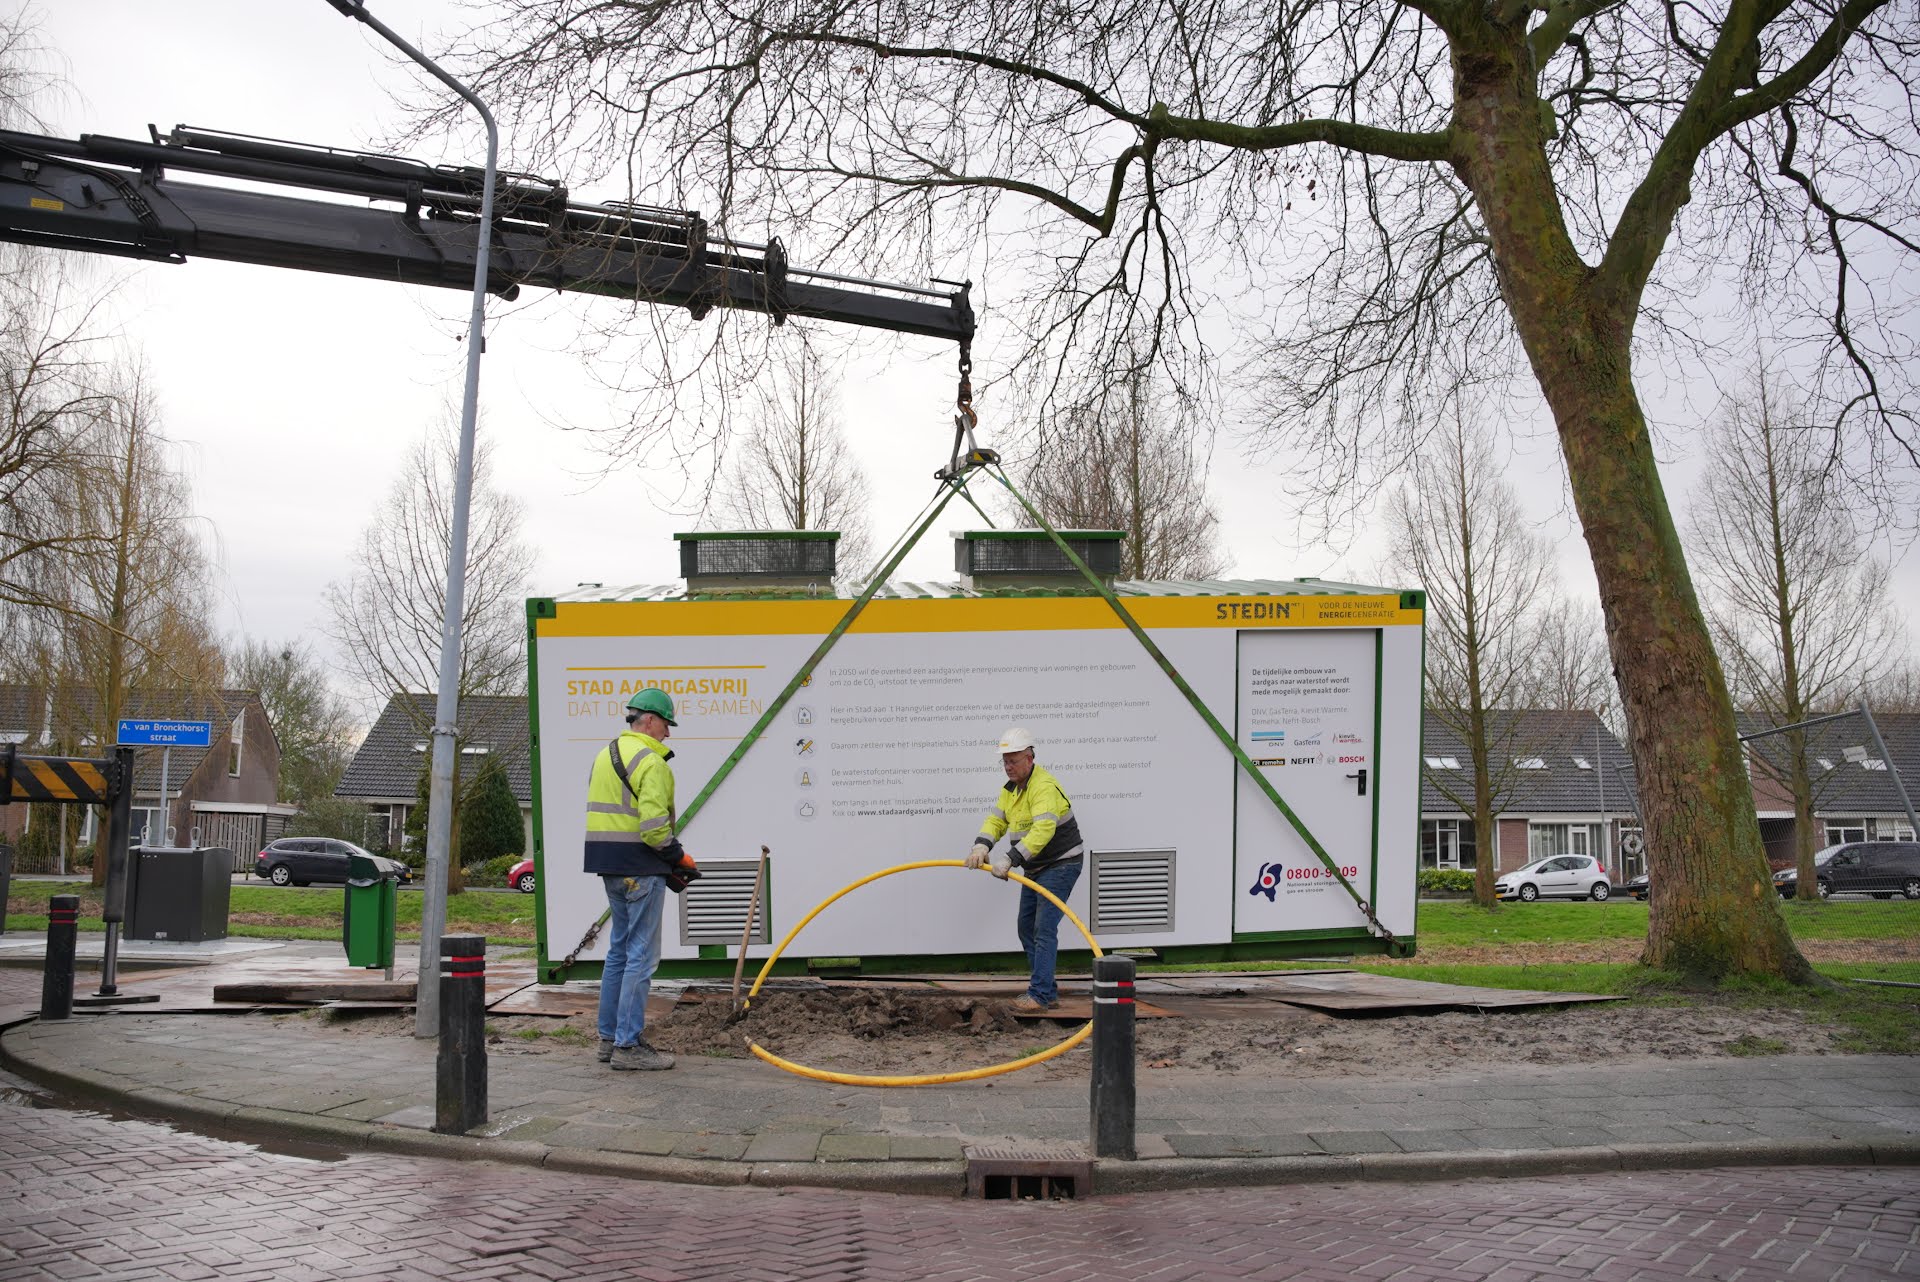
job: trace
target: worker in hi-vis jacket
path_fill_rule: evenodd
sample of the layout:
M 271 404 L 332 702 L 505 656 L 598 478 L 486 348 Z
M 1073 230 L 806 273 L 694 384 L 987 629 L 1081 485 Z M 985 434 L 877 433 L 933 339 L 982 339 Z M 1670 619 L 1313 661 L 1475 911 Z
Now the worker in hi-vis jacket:
M 676 723 L 672 698 L 663 690 L 650 687 L 636 692 L 628 701 L 624 717 L 629 728 L 596 754 L 589 777 L 583 870 L 601 878 L 608 899 L 611 927 L 598 1007 L 598 1059 L 616 1070 L 662 1070 L 674 1067 L 674 1057 L 651 1046 L 644 1038 L 645 1005 L 660 953 L 662 911 L 668 892 L 678 893 L 700 873 L 677 839 L 674 779 L 665 742 Z
M 1055 776 L 1035 762 L 1033 737 L 1025 728 L 1011 727 L 998 744 L 1007 781 L 983 823 L 965 863 L 968 868 L 987 867 L 1003 881 L 1014 868 L 1064 901 L 1082 873 L 1083 843 L 1071 804 Z M 1030 968 L 1028 991 L 1011 1006 L 1015 1014 L 1035 1015 L 1059 1004 L 1054 971 L 1061 910 L 1026 886 L 1021 888 L 1016 928 Z M 1010 838 L 1006 850 L 994 849 L 1003 835 Z

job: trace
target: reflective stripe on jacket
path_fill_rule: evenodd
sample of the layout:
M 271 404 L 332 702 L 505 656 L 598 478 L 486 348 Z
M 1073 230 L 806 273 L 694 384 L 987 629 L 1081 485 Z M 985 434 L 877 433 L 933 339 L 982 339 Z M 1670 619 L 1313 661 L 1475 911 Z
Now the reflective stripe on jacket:
M 674 775 L 667 761 L 674 755 L 660 741 L 629 729 L 607 748 L 595 754 L 588 785 L 584 868 L 589 874 L 629 876 L 665 875 L 681 853 L 675 833 Z M 632 784 L 631 791 L 614 768 L 611 754 L 617 748 Z
M 977 840 L 991 848 L 1003 834 L 1010 837 L 1016 865 L 1030 868 L 1041 867 L 1082 855 L 1083 849 L 1081 835 L 1069 801 L 1056 778 L 1036 762 L 1024 787 L 1005 784 L 983 823 Z

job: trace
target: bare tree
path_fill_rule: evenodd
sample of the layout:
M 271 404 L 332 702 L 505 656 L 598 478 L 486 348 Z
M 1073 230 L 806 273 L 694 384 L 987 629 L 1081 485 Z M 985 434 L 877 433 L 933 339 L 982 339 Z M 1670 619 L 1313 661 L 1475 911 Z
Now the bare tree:
M 837 563 L 844 573 L 866 574 L 872 549 L 868 481 L 847 442 L 841 420 L 838 380 L 830 374 L 822 357 L 803 334 L 781 352 L 757 393 L 751 429 L 737 448 L 714 505 L 730 519 L 749 529 L 838 530 Z
M 1204 472 L 1194 455 L 1192 436 L 1174 429 L 1156 400 L 1149 377 L 1143 371 L 1126 378 L 1116 392 L 1064 413 L 1061 422 L 1044 434 L 1025 475 L 1026 494 L 1056 525 L 1124 531 L 1122 576 L 1137 579 L 1214 579 L 1224 574 L 1228 562 L 1218 542 L 1218 519 L 1207 493 Z
M 118 366 L 76 449 L 62 464 L 61 527 L 73 535 L 66 554 L 48 569 L 45 602 L 34 606 L 53 657 L 49 683 L 58 706 L 54 715 L 72 746 L 110 744 L 133 691 L 168 691 L 190 706 L 209 704 L 219 689 L 224 664 L 212 637 L 211 571 L 193 506 L 191 485 L 164 433 L 150 374 L 134 360 Z M 96 885 L 104 878 L 106 860 L 93 864 Z
M 1470 425 L 1457 411 L 1450 424 L 1436 431 L 1405 482 L 1388 499 L 1390 573 L 1419 582 L 1427 591 L 1426 690 L 1428 713 L 1458 735 L 1470 757 L 1470 778 L 1463 789 L 1445 771 L 1426 772 L 1442 793 L 1473 818 L 1477 846 L 1474 898 L 1481 905 L 1494 904 L 1496 819 L 1520 781 L 1517 762 L 1528 745 L 1515 741 L 1524 719 L 1506 714 L 1518 705 L 1530 676 L 1539 605 L 1555 585 L 1549 547 L 1530 527 L 1486 429 Z
M 1463 376 L 1530 370 L 1553 417 L 1599 586 L 1661 887 L 1643 960 L 1706 978 L 1753 973 L 1812 979 L 1771 899 L 1730 700 L 1672 521 L 1635 380 L 1636 354 L 1687 350 L 1705 319 L 1688 305 L 1708 284 L 1740 282 L 1821 371 L 1862 477 L 1896 477 L 1887 460 L 1915 458 L 1909 291 L 1894 284 L 1920 245 L 1920 155 L 1911 85 L 1920 54 L 1920 14 L 1892 0 L 1715 0 L 1339 0 L 1311 5 L 1085 4 L 1076 7 L 866 0 L 719 7 L 697 0 L 609 6 L 596 0 L 505 0 L 449 51 L 502 113 L 523 159 L 631 181 L 639 198 L 709 210 L 720 227 L 802 226 L 863 275 L 930 265 L 932 228 L 956 246 L 992 248 L 1002 274 L 1025 287 L 996 310 L 1027 342 L 1017 357 L 1043 417 L 1140 359 L 1153 362 L 1171 393 L 1191 401 L 1211 386 L 1216 337 L 1272 317 L 1277 329 L 1263 346 L 1266 438 L 1303 449 L 1331 485 L 1398 454 L 1435 389 Z M 1252 284 L 1261 307 L 1236 316 L 1224 303 L 1228 282 Z
M 1518 698 L 1525 707 L 1595 711 L 1616 735 L 1623 732 L 1617 685 L 1613 676 L 1603 620 L 1595 607 L 1556 594 L 1538 608 L 1533 620 L 1528 662 Z
M 329 800 L 353 752 L 354 718 L 347 701 L 332 689 L 326 668 L 305 641 L 292 639 L 276 644 L 243 636 L 227 654 L 227 680 L 232 687 L 258 693 L 280 747 L 279 799 L 304 804 Z
M 1859 501 L 1834 464 L 1825 435 L 1807 429 L 1807 406 L 1758 371 L 1746 396 L 1731 399 L 1707 436 L 1707 473 L 1692 495 L 1689 541 L 1705 590 L 1710 619 L 1736 696 L 1780 726 L 1856 703 L 1868 687 L 1891 668 L 1901 632 L 1889 604 L 1888 567 L 1871 556 L 1857 518 Z M 1782 754 L 1763 753 L 1763 760 L 1782 766 L 1794 807 L 1800 899 L 1816 899 L 1813 862 L 1815 789 L 1806 730 L 1788 730 Z
M 351 574 L 325 588 L 330 632 L 363 694 L 380 703 L 393 693 L 435 690 L 443 626 L 456 442 L 451 431 L 442 431 L 421 439 L 410 452 L 351 558 Z M 532 551 L 520 540 L 521 510 L 518 501 L 493 487 L 490 449 L 482 441 L 474 456 L 458 689 L 460 695 L 521 693 L 524 673 L 524 596 L 533 561 Z
M 1920 713 L 1920 664 L 1916 664 L 1910 655 L 1906 655 L 1868 682 L 1864 693 L 1871 708 L 1877 712 L 1902 713 Z
M 328 584 L 329 631 L 361 689 L 377 704 L 397 693 L 432 691 L 437 688 L 451 528 L 458 435 L 449 427 L 420 440 L 406 458 L 385 502 L 363 534 L 349 578 Z M 493 487 L 490 448 L 480 440 L 473 456 L 457 696 L 519 693 L 524 689 L 525 589 L 533 564 L 532 550 L 520 541 L 520 502 Z M 431 732 L 431 702 L 399 699 L 423 736 Z M 458 859 L 448 860 L 448 892 L 462 893 L 465 884 Z M 453 792 L 456 808 L 453 844 L 458 849 L 459 757 L 456 752 Z

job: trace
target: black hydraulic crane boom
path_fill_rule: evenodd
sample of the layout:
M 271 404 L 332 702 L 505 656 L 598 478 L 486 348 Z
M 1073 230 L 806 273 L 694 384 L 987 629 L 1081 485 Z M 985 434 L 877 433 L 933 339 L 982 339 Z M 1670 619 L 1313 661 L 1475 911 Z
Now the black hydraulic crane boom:
M 200 257 L 467 290 L 472 288 L 483 171 L 183 127 L 145 142 L 90 134 L 71 140 L 0 130 L 0 240 L 168 262 Z M 503 173 L 498 180 L 489 269 L 489 290 L 510 299 L 525 285 L 687 307 L 697 319 L 716 306 L 822 319 L 968 343 L 975 329 L 968 286 L 934 281 L 940 288 L 892 284 L 791 267 L 777 237 L 762 246 L 713 237 L 698 213 L 624 203 L 579 204 L 557 182 Z M 327 200 L 177 179 L 178 171 L 328 194 Z

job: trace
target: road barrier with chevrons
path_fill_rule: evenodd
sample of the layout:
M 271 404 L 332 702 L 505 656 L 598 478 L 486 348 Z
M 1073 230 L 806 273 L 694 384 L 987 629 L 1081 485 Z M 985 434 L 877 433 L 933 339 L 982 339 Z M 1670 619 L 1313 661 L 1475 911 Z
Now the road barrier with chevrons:
M 16 802 L 52 802 L 109 805 L 113 804 L 117 770 L 111 760 L 72 757 L 20 756 L 13 745 L 6 745 L 0 752 L 0 792 L 0 805 Z

